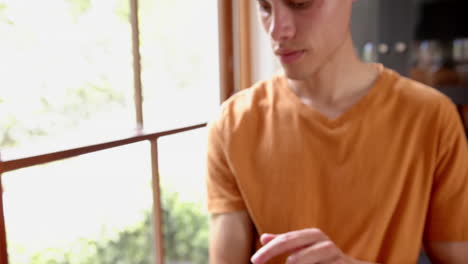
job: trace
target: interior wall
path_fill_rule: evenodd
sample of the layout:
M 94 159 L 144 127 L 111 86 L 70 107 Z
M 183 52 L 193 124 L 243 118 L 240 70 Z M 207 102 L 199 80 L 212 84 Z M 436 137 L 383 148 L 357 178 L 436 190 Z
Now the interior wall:
M 375 45 L 377 44 L 378 36 L 378 30 L 376 22 L 379 8 L 379 0 L 361 0 L 353 3 L 353 11 L 351 19 L 351 30 L 353 38 L 354 43 L 359 56 L 362 56 L 363 48 L 366 43 L 371 42 Z

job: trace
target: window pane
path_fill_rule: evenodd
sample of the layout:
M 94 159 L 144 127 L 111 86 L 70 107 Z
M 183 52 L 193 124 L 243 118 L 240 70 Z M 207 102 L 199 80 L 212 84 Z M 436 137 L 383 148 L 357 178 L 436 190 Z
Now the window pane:
M 166 261 L 167 264 L 208 264 L 208 214 L 206 209 L 205 162 L 207 128 L 196 130 L 160 138 L 159 143 L 159 162 L 164 213 L 163 224 Z
M 5 148 L 9 147 L 30 146 L 39 142 L 44 145 L 64 143 L 71 137 L 73 141 L 87 141 L 87 138 L 108 134 L 111 130 L 134 128 L 133 81 L 131 47 L 131 34 L 128 16 L 128 0 L 44 0 L 40 1 L 22 0 L 0 0 L 0 76 L 0 147 Z
M 135 263 L 154 264 L 151 214 L 152 208 L 150 146 L 145 142 L 94 153 L 66 160 L 10 172 L 3 175 L 5 212 L 9 256 L 11 264 L 29 264 L 60 263 L 75 264 L 116 263 Z
M 189 1 L 185 0 L 142 0 L 140 9 L 141 35 L 142 76 L 144 99 L 145 127 L 154 128 L 166 128 L 192 124 L 199 121 L 206 121 L 208 116 L 217 106 L 219 101 L 218 22 L 216 1 L 208 0 Z

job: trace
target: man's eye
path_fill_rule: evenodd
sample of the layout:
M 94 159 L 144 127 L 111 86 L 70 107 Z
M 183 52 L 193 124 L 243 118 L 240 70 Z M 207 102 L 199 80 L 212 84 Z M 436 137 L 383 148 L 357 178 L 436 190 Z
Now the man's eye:
M 289 4 L 291 8 L 298 9 L 302 9 L 308 7 L 311 1 L 306 1 L 304 2 L 290 2 L 290 4 Z
M 268 12 L 270 11 L 271 7 L 269 3 L 265 0 L 259 0 L 257 1 L 261 9 L 262 10 Z

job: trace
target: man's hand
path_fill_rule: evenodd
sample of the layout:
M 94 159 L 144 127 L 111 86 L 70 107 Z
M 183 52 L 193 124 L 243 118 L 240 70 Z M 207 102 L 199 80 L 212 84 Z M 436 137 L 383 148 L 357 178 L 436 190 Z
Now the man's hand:
M 263 234 L 260 239 L 263 247 L 260 249 L 252 256 L 251 261 L 255 264 L 264 264 L 272 258 L 285 253 L 289 254 L 286 264 L 313 264 L 317 263 L 326 264 L 354 264 L 363 263 L 346 256 L 323 232 L 318 229 L 305 229 L 303 230 L 295 231 L 277 235 L 269 234 Z

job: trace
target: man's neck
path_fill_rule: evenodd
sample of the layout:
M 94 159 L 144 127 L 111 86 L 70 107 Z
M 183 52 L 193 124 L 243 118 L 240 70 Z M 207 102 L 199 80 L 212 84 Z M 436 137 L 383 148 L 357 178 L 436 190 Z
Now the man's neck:
M 348 108 L 358 101 L 371 87 L 378 75 L 378 71 L 374 66 L 364 63 L 358 59 L 355 53 L 351 37 L 350 35 L 345 42 L 329 60 L 328 62 L 309 78 L 304 80 L 289 80 L 291 88 L 304 103 L 316 108 L 324 108 L 324 112 L 336 112 L 334 113 L 323 113 L 329 116 L 334 117 L 338 116 Z

